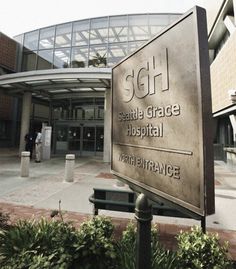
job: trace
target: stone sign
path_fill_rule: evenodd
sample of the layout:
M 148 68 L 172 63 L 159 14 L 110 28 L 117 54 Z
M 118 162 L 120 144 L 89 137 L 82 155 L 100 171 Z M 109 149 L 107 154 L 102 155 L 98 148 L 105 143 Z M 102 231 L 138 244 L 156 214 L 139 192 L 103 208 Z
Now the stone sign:
M 214 187 L 213 152 L 211 118 L 211 98 L 206 20 L 205 9 L 195 7 L 135 52 L 116 65 L 112 70 L 112 145 L 111 168 L 113 173 L 131 185 L 137 186 L 150 195 L 161 197 L 195 213 L 204 216 L 214 213 Z

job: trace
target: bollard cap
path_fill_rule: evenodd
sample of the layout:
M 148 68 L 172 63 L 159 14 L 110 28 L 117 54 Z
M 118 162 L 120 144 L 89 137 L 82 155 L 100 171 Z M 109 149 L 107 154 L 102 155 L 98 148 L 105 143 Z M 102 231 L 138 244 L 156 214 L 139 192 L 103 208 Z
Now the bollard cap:
M 75 158 L 75 154 L 67 154 L 66 156 L 66 160 L 74 160 Z
M 152 219 L 152 208 L 151 203 L 150 205 L 147 198 L 144 194 L 140 194 L 137 199 L 136 201 L 135 214 L 135 218 L 141 222 L 145 222 L 153 220 Z
M 30 152 L 28 151 L 25 151 L 21 152 L 21 157 L 30 157 Z

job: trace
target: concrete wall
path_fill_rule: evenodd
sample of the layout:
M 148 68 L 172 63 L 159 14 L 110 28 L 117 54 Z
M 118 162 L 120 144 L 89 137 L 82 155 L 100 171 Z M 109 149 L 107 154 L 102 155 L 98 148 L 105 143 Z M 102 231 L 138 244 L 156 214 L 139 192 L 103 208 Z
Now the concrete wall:
M 236 68 L 236 32 L 231 35 L 211 65 L 211 77 L 212 99 L 212 105 L 213 113 L 232 105 L 232 101 L 230 99 L 228 94 L 228 90 L 232 89 L 236 89 L 236 74 L 235 76 Z

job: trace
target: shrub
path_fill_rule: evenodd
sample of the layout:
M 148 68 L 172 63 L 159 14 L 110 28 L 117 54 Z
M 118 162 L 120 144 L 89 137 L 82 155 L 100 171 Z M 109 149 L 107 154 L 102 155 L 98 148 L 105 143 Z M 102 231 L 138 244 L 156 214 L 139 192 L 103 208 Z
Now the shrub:
M 221 246 L 219 242 L 219 238 L 217 234 L 214 235 L 206 233 L 206 234 L 203 233 L 200 227 L 196 226 L 191 228 L 191 232 L 182 232 L 177 236 L 178 246 L 178 252 L 177 250 L 179 264 L 180 268 L 189 269 L 187 268 L 196 269 L 201 269 L 199 268 L 208 269 L 222 269 L 231 268 L 231 264 L 227 257 L 227 251 L 228 247 L 226 242 Z
M 113 226 L 110 220 L 106 218 L 96 217 L 91 220 L 86 222 L 81 225 L 81 229 L 78 231 L 71 225 L 67 223 L 56 221 L 47 221 L 43 219 L 38 222 L 32 221 L 19 221 L 15 227 L 12 227 L 10 230 L 0 231 L 0 267 L 3 269 L 24 269 L 28 268 L 33 269 L 52 269 L 81 269 L 97 268 L 99 269 L 106 268 L 111 269 L 115 268 L 115 252 L 113 238 L 112 240 Z
M 13 227 L 11 229 L 0 232 L 0 262 L 1 268 L 15 268 L 19 269 L 28 268 L 68 268 L 72 262 L 73 258 L 73 246 L 74 242 L 78 241 L 78 233 L 72 225 L 66 223 L 55 221 L 57 222 L 49 222 L 43 219 L 37 223 L 34 221 L 20 221 Z
M 118 263 L 119 269 L 135 269 L 136 261 L 136 236 L 137 232 L 136 228 L 133 223 L 129 223 L 126 229 L 123 233 L 121 241 L 117 243 L 117 251 Z M 172 269 L 177 268 L 177 258 L 175 252 L 170 251 L 165 249 L 159 242 L 158 231 L 156 227 L 152 227 L 151 236 L 151 269 Z
M 115 260 L 116 256 L 114 244 L 114 240 L 112 236 L 114 228 L 112 224 L 110 219 L 103 217 L 98 216 L 82 224 L 79 231 L 79 241 L 75 244 L 74 244 L 76 256 L 73 264 L 78 264 L 80 269 L 95 269 L 93 268 L 102 269 L 106 268 L 110 269 L 115 268 Z
M 8 216 L 10 215 L 2 212 L 0 212 L 0 229 L 5 229 L 9 228 L 9 222 L 8 224 L 10 217 Z

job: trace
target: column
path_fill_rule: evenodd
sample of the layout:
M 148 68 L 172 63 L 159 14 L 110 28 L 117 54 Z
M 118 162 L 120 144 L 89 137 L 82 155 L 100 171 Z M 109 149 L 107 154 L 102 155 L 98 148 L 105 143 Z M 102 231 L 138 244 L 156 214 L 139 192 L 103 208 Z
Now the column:
M 104 162 L 110 162 L 111 141 L 111 89 L 106 89 L 105 95 L 104 114 L 104 145 L 103 158 Z
M 25 150 L 25 143 L 24 139 L 25 135 L 29 132 L 30 120 L 31 104 L 32 96 L 31 92 L 25 92 L 23 96 L 22 105 L 21 123 L 20 139 L 19 152 L 19 156 L 21 156 L 21 152 Z
M 236 0 L 233 0 L 233 4 L 234 14 L 234 22 L 236 26 Z
M 236 115 L 231 115 L 229 116 L 233 129 L 233 133 L 234 147 L 236 147 Z

